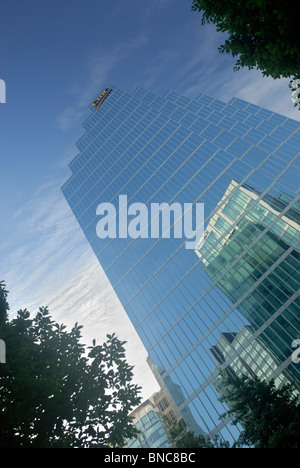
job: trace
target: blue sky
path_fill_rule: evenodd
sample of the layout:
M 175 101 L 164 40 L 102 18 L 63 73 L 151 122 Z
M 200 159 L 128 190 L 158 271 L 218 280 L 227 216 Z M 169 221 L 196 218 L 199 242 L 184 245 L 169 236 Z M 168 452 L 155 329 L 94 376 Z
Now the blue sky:
M 128 358 L 136 367 L 137 379 L 145 389 L 145 395 L 151 394 L 155 385 L 145 363 L 146 355 L 119 302 L 112 290 L 61 194 L 60 187 L 70 174 L 67 165 L 77 152 L 75 144 L 82 134 L 81 123 L 88 115 L 87 106 L 109 82 L 131 92 L 139 85 L 160 94 L 172 88 L 190 97 L 195 97 L 202 92 L 226 101 L 236 96 L 299 120 L 299 111 L 294 108 L 287 80 L 274 80 L 262 77 L 259 71 L 233 71 L 234 58 L 218 54 L 217 48 L 224 36 L 216 32 L 214 26 L 201 26 L 199 13 L 191 13 L 192 0 L 54 0 L 29 0 L 25 1 L 2 0 L 0 24 L 0 78 L 5 80 L 7 88 L 7 104 L 0 104 L 0 147 L 1 169 L 0 175 L 1 217 L 0 243 L 1 265 L 0 278 L 6 281 L 10 294 L 11 312 L 27 306 L 33 314 L 38 306 L 49 304 L 53 317 L 69 326 L 78 321 L 84 325 L 84 335 L 87 341 L 95 338 L 102 341 L 107 333 L 116 331 L 122 339 L 128 340 Z

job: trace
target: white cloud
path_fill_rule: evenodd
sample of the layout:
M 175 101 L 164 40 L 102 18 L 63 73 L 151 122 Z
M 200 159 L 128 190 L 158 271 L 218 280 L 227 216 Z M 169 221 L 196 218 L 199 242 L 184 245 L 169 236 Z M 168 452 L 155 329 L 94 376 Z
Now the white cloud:
M 83 325 L 84 340 L 89 344 L 94 338 L 99 342 L 103 341 L 107 333 L 116 332 L 120 339 L 128 342 L 127 349 L 128 361 L 136 366 L 136 381 L 144 387 L 144 394 L 149 396 L 156 385 L 145 363 L 146 352 L 126 314 L 87 242 L 60 190 L 61 181 L 53 180 L 39 188 L 35 194 L 12 218 L 12 242 L 7 242 L 6 246 L 13 244 L 20 246 L 15 251 L 11 251 L 4 257 L 2 278 L 7 282 L 12 312 L 21 307 L 27 307 L 33 314 L 40 305 L 48 305 L 54 318 L 70 327 L 76 322 Z M 299 111 L 294 110 L 287 80 L 274 80 L 262 77 L 260 72 L 244 70 L 235 73 L 233 69 L 234 61 L 218 53 L 219 38 L 212 27 L 207 26 L 205 35 L 199 24 L 199 32 L 195 36 L 195 42 L 183 51 L 165 47 L 157 55 L 153 55 L 147 66 L 134 79 L 139 79 L 142 86 L 154 89 L 164 86 L 183 92 L 187 96 L 194 97 L 203 92 L 227 101 L 234 96 L 253 102 L 294 118 L 299 118 Z M 72 103 L 64 109 L 58 117 L 59 128 L 63 131 L 67 130 L 83 121 L 86 114 L 86 107 L 96 93 L 110 82 L 110 78 L 123 63 L 150 42 L 148 35 L 144 33 L 125 43 L 119 42 L 105 50 L 102 46 L 93 50 L 86 62 L 86 79 L 71 91 Z M 157 9 L 168 6 L 170 0 L 159 0 L 155 4 L 147 2 L 147 15 L 153 15 Z M 64 165 L 71 159 L 73 148 L 69 148 L 59 164 Z
M 274 79 L 270 77 L 263 77 L 261 71 L 257 70 L 249 70 L 245 68 L 235 72 L 233 69 L 234 61 L 229 57 L 218 53 L 217 48 L 216 37 L 209 32 L 206 39 L 197 46 L 197 50 L 193 49 L 190 60 L 187 53 L 187 61 L 177 75 L 176 79 L 180 85 L 178 85 L 179 90 L 188 96 L 193 98 L 203 93 L 227 102 L 233 97 L 237 97 L 257 105 L 294 119 L 299 120 L 300 116 L 299 110 L 295 109 L 292 100 L 292 94 L 289 85 L 290 79 Z
M 58 121 L 59 127 L 62 131 L 65 131 L 72 127 L 74 124 L 80 121 L 83 121 L 86 113 L 86 109 L 80 109 L 80 107 L 77 103 L 77 105 L 74 105 L 66 107 L 61 113 L 58 117 Z
M 189 25 L 193 38 L 188 48 L 185 40 L 182 46 L 172 48 L 168 47 L 162 48 L 157 56 L 154 56 L 143 74 L 144 87 L 159 91 L 162 87 L 162 82 L 167 83 L 168 89 L 173 89 L 180 92 L 189 97 L 194 98 L 203 93 L 219 99 L 226 102 L 233 97 L 237 97 L 287 116 L 294 119 L 299 120 L 300 116 L 299 110 L 294 108 L 291 90 L 289 86 L 290 79 L 281 79 L 275 80 L 270 77 L 263 77 L 261 71 L 244 68 L 237 72 L 233 70 L 236 60 L 232 56 L 218 53 L 218 47 L 224 40 L 227 34 L 217 33 L 214 25 L 203 26 L 190 20 Z
M 104 87 L 110 82 L 110 77 L 113 71 L 119 67 L 121 62 L 123 62 L 148 42 L 147 34 L 144 33 L 126 42 L 118 42 L 107 49 L 100 46 L 94 49 L 87 59 L 86 68 L 86 81 L 81 85 L 73 89 L 72 105 L 65 108 L 58 117 L 58 123 L 61 130 L 63 131 L 67 130 L 79 122 L 83 121 L 86 114 L 87 103 L 91 102 L 94 96 Z
M 52 181 L 40 187 L 35 194 L 11 219 L 11 224 L 14 235 L 13 244 L 20 246 L 15 250 L 7 253 L 3 259 L 1 279 L 5 280 L 9 294 L 9 300 L 12 316 L 21 308 L 27 308 L 33 315 L 42 306 L 48 306 L 52 317 L 60 323 L 64 323 L 69 329 L 77 322 L 83 326 L 83 342 L 89 346 L 94 338 L 101 344 L 108 334 L 116 333 L 121 341 L 126 341 L 127 359 L 130 364 L 135 366 L 135 383 L 142 386 L 144 399 L 157 390 L 157 384 L 146 363 L 147 354 L 134 328 L 77 223 L 59 188 L 59 181 Z
M 99 345 L 106 339 L 106 335 L 115 333 L 120 340 L 128 342 L 125 346 L 127 360 L 130 364 L 135 366 L 134 373 L 134 382 L 143 387 L 143 398 L 145 399 L 154 393 L 158 389 L 158 385 L 151 372 L 147 367 L 146 363 L 147 353 L 145 349 L 141 344 L 140 340 L 133 326 L 129 320 L 119 300 L 113 290 L 100 266 L 96 261 L 92 265 L 82 270 L 67 283 L 50 299 L 49 306 L 53 316 L 60 323 L 64 323 L 69 329 L 77 321 L 85 326 L 82 331 L 84 343 L 89 346 L 94 338 Z

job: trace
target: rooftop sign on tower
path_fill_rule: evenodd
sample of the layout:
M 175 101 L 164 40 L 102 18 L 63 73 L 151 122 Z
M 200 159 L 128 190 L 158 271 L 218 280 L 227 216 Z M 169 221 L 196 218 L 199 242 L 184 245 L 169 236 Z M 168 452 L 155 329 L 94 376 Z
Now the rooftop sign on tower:
M 108 88 L 106 88 L 97 98 L 93 103 L 93 106 L 95 106 L 97 110 L 98 110 L 103 103 L 111 92 L 112 92 L 112 89 Z

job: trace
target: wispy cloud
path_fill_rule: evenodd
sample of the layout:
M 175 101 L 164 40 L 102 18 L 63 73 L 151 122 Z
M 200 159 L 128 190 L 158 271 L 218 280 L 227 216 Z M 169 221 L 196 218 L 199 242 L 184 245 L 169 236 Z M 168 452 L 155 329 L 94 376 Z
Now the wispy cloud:
M 6 246 L 18 245 L 14 250 L 7 248 L 2 258 L 1 277 L 7 283 L 12 316 L 21 308 L 27 308 L 33 315 L 41 305 L 48 306 L 54 319 L 71 327 L 76 321 L 83 325 L 83 339 L 89 345 L 94 337 L 99 344 L 104 341 L 107 334 L 116 333 L 121 340 L 127 341 L 127 357 L 129 362 L 135 366 L 135 382 L 144 387 L 146 397 L 158 386 L 146 364 L 147 353 L 136 332 L 83 234 L 59 188 L 64 181 L 55 178 L 40 186 L 29 200 L 11 216 L 9 222 L 12 235 Z M 138 53 L 148 41 L 147 34 L 143 33 L 126 42 L 117 41 L 107 50 L 101 46 L 94 48 L 87 58 L 85 66 L 85 79 L 70 90 L 71 104 L 63 109 L 57 119 L 60 130 L 65 131 L 76 127 L 85 118 L 87 105 L 100 90 L 111 81 L 111 75 L 119 69 L 121 63 Z M 64 166 L 74 154 L 74 147 L 69 147 L 57 163 L 55 168 Z
M 7 254 L 6 263 L 8 272 L 6 277 L 12 285 L 16 285 L 19 297 L 18 303 L 32 295 L 32 290 L 36 294 L 37 289 L 46 294 L 59 285 L 59 276 L 63 276 L 66 271 L 66 260 L 72 251 L 82 243 L 83 236 L 80 230 L 74 229 L 74 219 L 60 191 L 59 186 L 56 182 L 46 184 L 38 189 L 32 198 L 12 217 L 10 222 L 14 238 L 15 244 L 19 246 L 17 250 Z M 83 251 L 82 246 L 76 256 L 78 264 Z
M 58 117 L 59 128 L 64 131 L 67 130 L 75 124 L 83 120 L 86 113 L 86 109 L 87 105 L 100 90 L 111 81 L 111 76 L 113 72 L 117 67 L 148 42 L 148 37 L 144 32 L 133 39 L 126 42 L 117 42 L 108 49 L 103 50 L 102 46 L 96 47 L 87 59 L 86 66 L 86 81 L 73 89 L 72 105 L 65 108 Z
M 195 41 L 186 52 L 185 62 L 179 67 L 177 72 L 173 79 L 177 85 L 177 89 L 190 97 L 195 97 L 203 92 L 226 102 L 233 97 L 237 97 L 282 114 L 294 119 L 299 120 L 300 114 L 298 110 L 294 108 L 291 98 L 291 91 L 289 87 L 289 79 L 279 79 L 275 80 L 270 77 L 263 77 L 261 70 L 250 70 L 244 68 L 236 72 L 233 69 L 235 61 L 232 57 L 218 52 L 218 47 L 224 39 L 224 34 L 216 34 L 215 28 L 211 25 L 207 25 L 195 32 Z
M 12 216 L 11 223 L 13 234 L 13 244 L 19 247 L 13 251 L 6 251 L 2 257 L 1 277 L 7 284 L 12 317 L 21 308 L 26 308 L 33 314 L 42 306 L 48 306 L 52 317 L 60 323 L 64 323 L 69 329 L 77 322 L 84 326 L 82 333 L 85 344 L 90 345 L 94 338 L 100 344 L 105 340 L 107 334 L 116 333 L 121 340 L 127 341 L 127 361 L 135 366 L 135 382 L 143 387 L 143 397 L 147 397 L 157 389 L 157 384 L 146 364 L 147 353 L 121 304 L 77 223 L 60 190 L 58 180 L 53 180 L 41 186 L 27 203 Z
M 108 281 L 99 264 L 95 261 L 88 267 L 82 269 L 79 273 L 75 275 L 60 289 L 50 298 L 49 307 L 58 322 L 63 323 L 69 328 L 77 321 L 84 326 L 82 333 L 83 335 L 83 340 L 86 345 L 91 345 L 93 338 L 99 345 L 105 340 L 107 334 L 116 333 L 119 339 L 126 341 L 126 355 L 128 362 L 135 366 L 134 373 L 134 382 L 143 388 L 143 398 L 145 399 L 158 390 L 158 385 L 151 372 L 146 365 L 147 352 L 141 344 L 140 340 L 133 326 L 130 322 L 120 302 Z

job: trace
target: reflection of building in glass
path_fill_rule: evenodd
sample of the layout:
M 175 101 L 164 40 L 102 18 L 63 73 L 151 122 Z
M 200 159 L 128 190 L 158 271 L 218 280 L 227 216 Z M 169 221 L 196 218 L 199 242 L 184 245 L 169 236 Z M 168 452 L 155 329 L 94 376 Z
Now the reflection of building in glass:
M 237 333 L 222 333 L 220 338 L 216 345 L 212 347 L 211 351 L 217 363 L 218 376 L 214 384 L 220 395 L 224 391 L 222 379 L 222 371 L 234 379 L 243 375 L 248 376 L 252 378 L 256 376 L 262 380 L 268 380 L 272 377 L 277 387 L 292 383 L 280 371 L 280 364 L 277 359 L 270 351 L 265 344 L 259 337 L 253 340 L 253 334 L 254 330 L 249 326 L 245 326 Z
M 140 432 L 138 438 L 130 440 L 127 444 L 125 448 L 158 448 L 171 447 L 170 436 L 169 430 L 175 425 L 180 429 L 190 431 L 197 435 L 200 434 L 205 435 L 201 429 L 197 424 L 189 408 L 183 407 L 182 412 L 179 408 L 184 402 L 184 395 L 179 385 L 174 384 L 163 368 L 157 368 L 149 356 L 147 361 L 161 389 L 144 402 L 137 408 L 133 411 L 131 415 L 134 419 L 134 423 Z
M 140 432 L 137 438 L 132 439 L 126 443 L 125 448 L 165 448 L 172 447 L 170 440 L 170 434 L 166 423 L 159 411 L 157 406 L 154 401 L 153 397 L 144 402 L 130 414 L 133 419 L 133 423 Z
M 221 332 L 237 332 L 251 321 L 256 333 L 259 329 L 266 340 L 278 338 L 274 345 L 286 358 L 290 337 L 297 327 L 293 319 L 299 313 L 298 304 L 289 291 L 296 290 L 297 276 L 289 277 L 292 270 L 300 271 L 296 248 L 282 238 L 284 233 L 296 240 L 293 230 L 295 226 L 289 222 L 289 229 L 258 238 L 259 243 L 269 242 L 273 268 L 277 268 L 276 254 L 280 263 L 280 277 L 287 284 L 277 302 L 276 312 L 267 308 L 274 306 L 272 288 L 276 286 L 278 271 L 268 275 L 269 284 L 262 283 L 262 275 L 257 280 L 266 288 L 256 294 L 267 295 L 257 313 L 253 311 L 248 319 L 240 308 L 241 298 L 232 299 L 207 272 L 204 263 L 200 262 L 194 251 L 185 249 L 185 239 L 169 238 L 136 238 L 99 239 L 95 230 L 99 220 L 96 209 L 100 203 L 112 203 L 117 209 L 120 195 L 127 195 L 129 205 L 135 202 L 145 204 L 149 210 L 151 203 L 205 203 L 205 218 L 212 219 L 216 208 L 232 180 L 240 180 L 242 185 L 257 187 L 266 196 L 279 192 L 288 192 L 295 201 L 299 200 L 299 169 L 300 123 L 236 98 L 224 102 L 202 94 L 193 100 L 173 91 L 160 96 L 141 88 L 129 93 L 108 84 L 110 93 L 98 109 L 90 103 L 90 115 L 83 124 L 84 133 L 77 143 L 79 152 L 69 165 L 72 173 L 62 190 L 78 222 L 153 362 L 164 369 L 164 381 L 170 379 L 182 392 L 180 411 L 189 410 L 198 425 L 207 435 L 218 431 L 223 439 L 231 441 L 239 436 L 237 429 L 230 425 L 219 427 L 224 408 L 213 385 L 215 362 L 210 350 L 219 338 Z M 264 311 L 269 318 L 274 320 L 271 338 L 262 327 L 266 326 Z M 276 219 L 280 216 L 286 226 L 285 203 L 278 204 Z M 289 297 L 290 305 L 285 307 L 286 317 L 282 313 L 283 300 Z M 265 255 L 267 265 L 269 252 L 262 246 L 260 255 Z M 259 274 L 260 260 L 254 256 L 257 266 L 255 274 Z M 244 252 L 246 256 L 251 246 L 246 242 Z M 228 272 L 222 263 L 222 276 Z M 277 250 L 272 253 L 274 237 Z M 286 320 L 282 326 L 279 315 Z
M 211 220 L 203 238 L 198 245 L 196 252 L 203 260 L 206 271 L 212 279 L 217 280 L 218 285 L 222 290 L 236 305 L 272 351 L 286 366 L 291 363 L 291 343 L 300 335 L 300 298 L 299 294 L 300 280 L 299 262 L 300 258 L 299 233 L 300 229 L 300 206 L 281 193 L 278 197 L 265 196 L 246 185 L 240 186 L 237 181 L 232 181 L 223 199 L 219 204 L 215 214 Z M 298 371 L 291 364 L 290 368 L 299 379 Z
M 155 365 L 150 357 L 148 357 L 147 362 L 155 377 L 161 389 L 154 398 L 154 400 L 158 406 L 161 413 L 166 419 L 169 424 L 176 422 L 178 421 L 179 427 L 185 428 L 189 431 L 197 435 L 200 434 L 205 435 L 204 431 L 199 427 L 189 407 L 184 406 L 185 398 L 182 388 L 179 385 L 174 383 L 163 367 Z M 162 399 L 164 399 L 168 402 L 168 406 L 164 407 L 164 403 L 160 404 Z
M 300 298 L 299 294 L 300 280 L 299 262 L 300 258 L 300 205 L 294 203 L 292 199 L 280 193 L 277 197 L 266 196 L 246 185 L 239 185 L 237 181 L 232 181 L 225 195 L 219 204 L 196 251 L 204 263 L 206 272 L 232 301 L 240 312 L 244 315 L 260 337 L 285 366 L 299 379 L 299 371 L 291 362 L 291 342 L 300 336 Z

